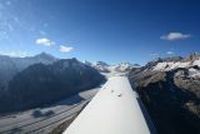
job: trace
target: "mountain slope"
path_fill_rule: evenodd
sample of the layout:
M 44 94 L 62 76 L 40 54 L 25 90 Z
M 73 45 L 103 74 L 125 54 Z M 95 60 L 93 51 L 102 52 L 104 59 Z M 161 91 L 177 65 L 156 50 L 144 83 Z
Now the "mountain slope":
M 104 77 L 98 73 L 95 69 L 80 62 L 75 59 L 69 59 L 65 60 L 60 60 L 52 64 L 46 65 L 41 63 L 32 65 L 16 75 L 9 83 L 8 90 L 4 94 L 0 100 L 4 101 L 4 103 L 0 103 L 1 107 L 1 112 L 23 110 L 44 105 L 45 104 L 50 104 L 63 98 L 68 97 L 79 92 L 84 90 L 88 90 L 100 84 L 104 79 Z
M 8 85 L 8 82 L 19 72 L 20 72 L 29 66 L 37 63 L 50 64 L 56 61 L 57 61 L 57 59 L 50 55 L 45 53 L 42 53 L 32 57 L 19 58 L 15 57 L 4 56 L 0 55 L 0 90 L 6 90 Z
M 167 134 L 181 134 L 196 133 L 200 133 L 200 74 L 200 66 L 199 62 L 200 56 L 196 54 L 194 54 L 186 58 L 170 58 L 152 62 L 141 68 L 137 69 L 133 69 L 129 75 L 129 78 L 131 82 L 133 87 L 136 89 L 148 110 L 157 128 L 158 133 Z

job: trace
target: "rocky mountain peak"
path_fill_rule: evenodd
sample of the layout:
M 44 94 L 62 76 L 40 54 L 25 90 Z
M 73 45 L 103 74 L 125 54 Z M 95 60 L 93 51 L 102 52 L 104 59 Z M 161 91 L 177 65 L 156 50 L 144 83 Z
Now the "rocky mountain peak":
M 108 66 L 110 65 L 103 61 L 97 61 L 96 64 L 96 66 L 100 65 L 101 66 Z
M 39 54 L 34 56 L 33 58 L 37 58 L 46 59 L 51 59 L 56 60 L 56 58 L 50 54 L 43 52 Z
M 187 57 L 186 58 L 185 60 L 189 61 L 189 60 L 193 61 L 199 59 L 200 59 L 200 53 L 196 52 L 194 53 L 193 53 Z

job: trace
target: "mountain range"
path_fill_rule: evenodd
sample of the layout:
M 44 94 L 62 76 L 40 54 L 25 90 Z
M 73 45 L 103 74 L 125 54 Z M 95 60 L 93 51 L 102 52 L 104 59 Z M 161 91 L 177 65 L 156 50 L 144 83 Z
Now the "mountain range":
M 85 64 L 86 64 L 94 68 L 100 72 L 103 73 L 119 72 L 128 72 L 134 68 L 138 68 L 142 67 L 138 64 L 132 64 L 128 62 L 124 62 L 117 64 L 111 65 L 103 61 L 98 61 L 95 63 L 94 64 L 90 62 L 86 61 L 85 60 Z
M 0 113 L 19 111 L 28 109 L 42 106 L 47 104 L 51 104 L 55 102 L 78 93 L 79 92 L 84 90 L 88 90 L 97 86 L 101 84 L 105 80 L 104 76 L 100 74 L 97 70 L 81 62 L 74 58 L 70 59 L 57 59 L 50 55 L 43 53 L 32 57 L 18 58 L 14 58 L 2 56 L 1 55 L 0 59 L 5 62 L 0 62 L 1 70 L 0 68 L 1 78 L 0 103 Z
M 108 74 L 127 74 L 132 86 L 138 93 L 153 121 L 158 132 L 162 134 L 177 134 L 200 133 L 200 54 L 194 53 L 187 57 L 181 57 L 179 56 L 163 58 L 159 58 L 150 62 L 143 66 L 126 62 L 114 65 L 111 65 L 105 62 L 101 61 L 94 63 L 86 61 L 83 63 L 74 58 L 70 59 L 59 59 L 45 53 L 40 54 L 32 57 L 16 58 L 5 56 L 0 56 L 0 113 L 19 111 L 54 103 L 55 102 L 84 90 L 88 90 L 99 85 L 106 80 L 105 77 Z

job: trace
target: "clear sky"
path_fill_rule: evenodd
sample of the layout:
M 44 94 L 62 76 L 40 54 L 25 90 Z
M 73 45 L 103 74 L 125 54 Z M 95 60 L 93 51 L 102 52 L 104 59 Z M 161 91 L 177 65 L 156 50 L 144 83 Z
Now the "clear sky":
M 102 60 L 111 63 L 115 63 L 127 61 L 134 63 L 143 64 L 152 59 L 158 56 L 165 56 L 178 55 L 185 56 L 192 52 L 196 52 L 200 51 L 200 0 L 113 0 L 0 0 L 0 54 L 7 54 L 13 56 L 20 56 L 33 55 L 42 52 L 46 52 L 58 57 L 62 57 L 67 58 L 76 57 L 81 60 L 95 61 Z

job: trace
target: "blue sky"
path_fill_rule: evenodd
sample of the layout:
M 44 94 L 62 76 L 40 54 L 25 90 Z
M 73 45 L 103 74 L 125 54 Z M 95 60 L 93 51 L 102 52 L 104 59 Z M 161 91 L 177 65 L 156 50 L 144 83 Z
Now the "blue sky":
M 7 54 L 13 56 L 19 56 L 34 55 L 42 52 L 46 52 L 58 57 L 68 58 L 75 57 L 81 60 L 95 61 L 102 60 L 111 63 L 115 63 L 127 61 L 134 63 L 144 64 L 156 57 L 161 56 L 167 56 L 178 55 L 185 56 L 193 52 L 200 52 L 200 31 L 199 27 L 200 21 L 200 2 L 193 0 L 139 0 L 0 0 L 0 54 Z

